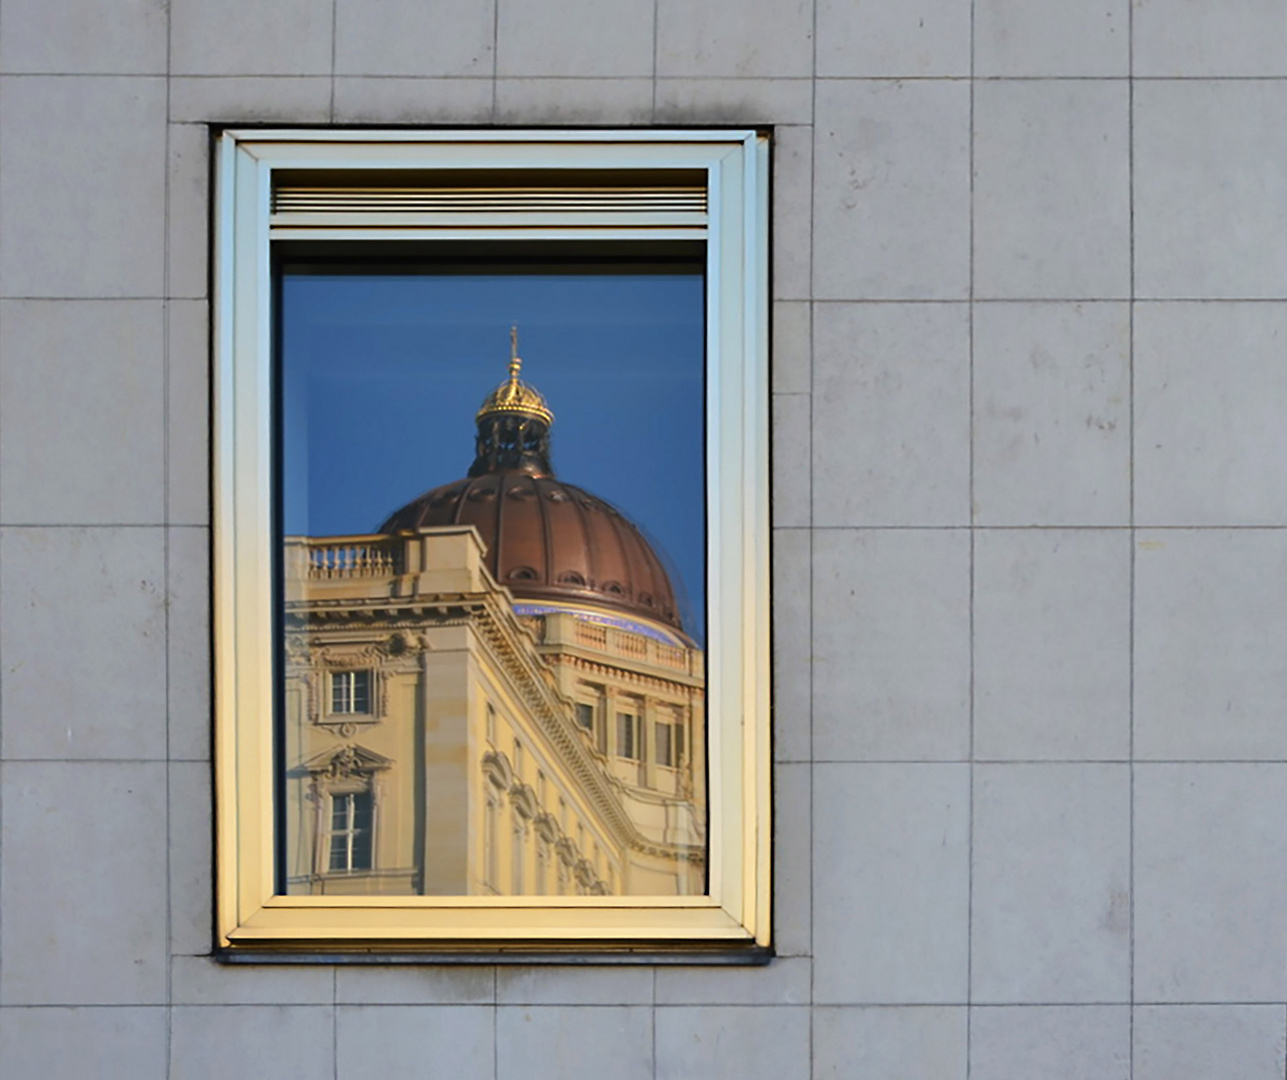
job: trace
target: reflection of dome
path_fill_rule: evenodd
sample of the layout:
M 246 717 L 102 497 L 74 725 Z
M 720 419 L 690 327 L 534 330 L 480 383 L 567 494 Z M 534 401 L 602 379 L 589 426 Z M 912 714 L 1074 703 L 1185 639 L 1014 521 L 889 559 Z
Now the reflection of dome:
M 579 488 L 547 476 L 537 477 L 512 469 L 457 481 L 430 491 L 394 513 L 380 528 L 381 532 L 458 524 L 474 525 L 486 545 L 489 571 L 519 599 L 553 600 L 607 607 L 682 629 L 671 584 L 661 562 L 636 527 L 609 504 Z
M 682 631 L 673 589 L 660 560 L 637 528 L 613 506 L 577 487 L 556 480 L 549 459 L 549 427 L 554 417 L 539 392 L 517 379 L 521 365 L 515 344 L 509 379 L 487 397 L 477 415 L 476 457 L 468 477 L 429 491 L 395 512 L 380 527 L 380 532 L 462 524 L 475 526 L 487 548 L 487 564 L 494 577 L 518 598 L 588 605 L 651 619 Z

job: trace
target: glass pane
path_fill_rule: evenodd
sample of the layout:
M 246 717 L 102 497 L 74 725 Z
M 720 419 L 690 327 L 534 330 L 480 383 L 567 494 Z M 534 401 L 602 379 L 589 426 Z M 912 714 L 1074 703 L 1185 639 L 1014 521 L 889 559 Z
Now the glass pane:
M 347 855 L 347 834 L 333 835 L 331 839 L 329 868 L 334 871 L 348 870 Z
M 353 829 L 360 831 L 369 831 L 372 824 L 372 797 L 368 791 L 350 796 L 353 806 Z
M 671 734 L 673 730 L 671 724 L 659 723 L 654 726 L 656 745 L 656 763 L 668 767 L 673 765 Z
M 639 709 L 660 710 L 704 731 L 705 549 L 704 279 L 691 253 L 651 263 L 633 254 L 589 264 L 532 259 L 487 262 L 482 243 L 471 266 L 279 263 L 279 487 L 282 542 L 279 651 L 282 807 L 279 856 L 283 892 L 472 895 L 546 891 L 573 894 L 677 895 L 706 891 L 706 815 L 704 752 L 663 784 L 642 767 Z M 634 711 L 617 715 L 616 739 L 576 688 L 588 684 L 603 696 L 605 720 L 625 701 Z M 559 728 L 596 731 L 595 740 L 560 738 Z M 678 764 L 668 735 L 663 753 Z
M 356 833 L 353 838 L 351 870 L 371 870 L 371 858 L 372 848 L 370 831 Z
M 370 713 L 370 671 L 362 671 L 352 673 L 352 704 L 351 711 L 355 713 Z
M 620 757 L 632 759 L 636 757 L 635 742 L 635 719 L 632 715 L 619 713 L 617 719 L 617 752 Z
M 350 711 L 350 684 L 346 673 L 337 672 L 331 674 L 331 712 L 336 713 L 346 713 Z
M 337 832 L 346 830 L 348 826 L 349 806 L 349 796 L 339 796 L 332 799 L 332 831 Z

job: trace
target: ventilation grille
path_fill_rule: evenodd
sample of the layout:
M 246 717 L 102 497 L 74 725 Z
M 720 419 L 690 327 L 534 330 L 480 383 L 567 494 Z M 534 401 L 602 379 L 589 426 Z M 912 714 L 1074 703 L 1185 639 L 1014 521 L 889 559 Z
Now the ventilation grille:
M 705 187 L 463 187 L 459 188 L 296 186 L 283 186 L 273 192 L 273 212 L 314 215 L 392 215 L 456 213 L 505 214 L 705 214 L 708 206 Z

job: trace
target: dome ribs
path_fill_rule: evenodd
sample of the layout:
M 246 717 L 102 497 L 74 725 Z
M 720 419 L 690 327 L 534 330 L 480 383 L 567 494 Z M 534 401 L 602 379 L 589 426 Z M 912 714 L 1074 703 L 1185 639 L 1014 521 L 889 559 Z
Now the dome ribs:
M 654 620 L 676 629 L 683 629 L 668 574 L 642 533 L 616 509 L 582 489 L 550 477 L 537 478 L 524 471 L 511 470 L 453 482 L 427 492 L 389 516 L 380 531 L 470 524 L 477 529 L 487 550 L 485 562 L 493 576 L 518 599 L 591 604 Z M 615 583 L 622 592 L 608 592 L 604 586 Z M 510 576 L 529 569 L 535 573 L 518 578 Z M 509 497 L 515 488 L 525 492 L 521 497 Z M 651 606 L 640 598 L 651 594 Z M 571 575 L 583 580 L 560 580 Z

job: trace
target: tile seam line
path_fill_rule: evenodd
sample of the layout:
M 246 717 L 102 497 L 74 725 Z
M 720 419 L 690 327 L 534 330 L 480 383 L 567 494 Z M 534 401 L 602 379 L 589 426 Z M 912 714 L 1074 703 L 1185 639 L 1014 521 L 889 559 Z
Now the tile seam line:
M 1065 1001 L 981 1001 L 971 1006 L 960 1000 L 902 1001 L 870 1001 L 824 1000 L 810 1004 L 806 1002 L 765 1002 L 755 1003 L 708 1000 L 700 1003 L 657 1003 L 656 1010 L 675 1010 L 699 1008 L 726 1009 L 804 1010 L 814 1008 L 847 1009 L 1020 1009 L 1025 1008 L 1058 1009 L 1132 1008 L 1129 1000 Z M 270 1002 L 240 1001 L 174 1002 L 168 1005 L 164 1002 L 24 1002 L 5 1004 L 3 1010 L 78 1009 L 216 1009 L 239 1008 L 260 1010 L 274 1006 L 328 1010 L 338 1007 L 327 1001 L 277 1000 Z M 1279 1000 L 1150 1000 L 1134 1001 L 1134 1007 L 1172 1009 L 1197 1008 L 1256 1008 L 1275 1009 L 1287 1007 L 1287 1002 Z M 488 1002 L 398 1001 L 341 1001 L 338 1008 L 476 1009 L 494 1007 Z M 495 1008 L 532 1010 L 547 1009 L 651 1009 L 649 1003 L 577 1003 L 499 1004 Z M 198 956 L 187 959 L 209 959 Z
M 796 75 L 743 76 L 739 75 L 657 75 L 658 82 L 721 83 L 895 83 L 945 82 L 1016 83 L 1049 82 L 1073 83 L 1124 82 L 1151 83 L 1241 83 L 1250 82 L 1281 83 L 1287 79 L 1285 74 L 1174 75 L 997 75 L 937 74 L 820 75 L 815 77 Z M 90 70 L 86 71 L 0 71 L 0 80 L 21 79 L 153 79 L 223 81 L 320 81 L 334 78 L 375 81 L 488 81 L 494 79 L 522 81 L 619 81 L 623 79 L 649 80 L 651 76 L 644 72 L 623 75 L 545 74 L 498 75 L 334 72 L 323 71 L 283 74 L 279 72 L 238 73 L 214 72 L 131 72 Z
M 809 651 L 808 680 L 808 723 L 810 764 L 808 768 L 808 838 L 805 846 L 808 854 L 808 904 L 809 999 L 810 1007 L 808 1026 L 810 1076 L 816 1073 L 815 1044 L 816 1034 L 814 1009 L 817 1002 L 817 966 L 812 959 L 816 951 L 815 933 L 816 921 L 815 841 L 816 827 L 815 722 L 815 602 L 816 576 L 815 521 L 816 471 L 814 465 L 814 429 L 816 422 L 816 356 L 815 345 L 816 309 L 813 303 L 816 276 L 815 257 L 818 156 L 818 77 L 819 5 L 823 0 L 812 0 L 812 77 L 810 89 L 810 124 L 808 132 L 809 188 L 809 215 L 806 234 L 808 249 L 807 285 L 809 298 L 808 314 L 809 400 L 809 440 L 808 631 Z
M 971 1077 L 973 1056 L 971 1011 L 974 1006 L 973 972 L 975 861 L 975 792 L 976 648 L 976 603 L 977 515 L 975 504 L 976 477 L 975 436 L 975 366 L 976 232 L 977 199 L 976 186 L 976 50 L 977 46 L 976 29 L 977 3 L 971 0 L 969 16 L 969 107 L 968 192 L 969 201 L 967 291 L 970 306 L 966 309 L 968 342 L 968 477 L 966 518 L 969 527 L 968 604 L 968 658 L 969 664 L 968 709 L 967 876 L 965 998 L 965 1078 Z
M 1287 304 L 1287 294 L 1280 296 L 1239 296 L 1217 297 L 1177 296 L 1093 296 L 1065 297 L 1043 296 L 1021 297 L 992 296 L 974 297 L 808 297 L 774 296 L 773 303 L 805 303 L 817 305 L 845 304 L 850 305 L 965 305 L 971 303 L 989 305 L 1026 305 L 1159 304 L 1219 305 L 1226 304 Z M 51 303 L 83 302 L 92 303 L 185 301 L 195 303 L 210 303 L 209 294 L 162 293 L 155 294 L 104 295 L 82 294 L 62 295 L 0 294 L 0 302 Z M 207 127 L 207 120 L 177 120 L 172 118 L 167 121 L 170 126 Z M 791 122 L 772 125 L 789 128 L 810 128 L 811 124 Z
M 171 481 L 170 439 L 172 306 L 169 299 L 172 262 L 172 218 L 173 204 L 171 178 L 173 141 L 170 123 L 172 84 L 170 77 L 173 51 L 173 19 L 171 7 L 168 3 L 165 8 L 166 28 L 166 52 L 163 217 L 162 290 L 168 297 L 161 301 L 162 329 L 162 515 L 166 523 L 163 536 L 164 664 L 165 816 L 165 917 L 166 1077 L 173 1073 L 173 970 L 172 943 L 174 934 L 173 863 L 173 831 L 171 737 L 171 674 L 170 659 L 171 637 L 171 551 L 172 535 L 170 531 Z
M 1127 1069 L 1129 1080 L 1134 1080 L 1135 1070 L 1136 956 L 1136 855 L 1135 846 L 1136 670 L 1137 540 L 1135 334 L 1137 291 L 1135 176 L 1135 139 L 1134 0 L 1127 0 L 1127 58 L 1129 78 L 1127 84 L 1127 167 L 1129 294 L 1127 355 L 1129 411 L 1128 451 L 1129 469 L 1129 512 L 1128 644 L 1128 821 L 1128 993 L 1131 1003 L 1128 1014 L 1128 1046 Z

